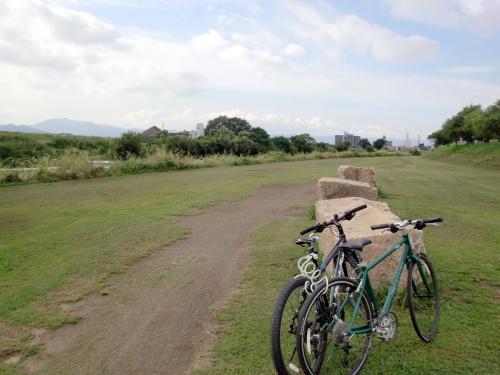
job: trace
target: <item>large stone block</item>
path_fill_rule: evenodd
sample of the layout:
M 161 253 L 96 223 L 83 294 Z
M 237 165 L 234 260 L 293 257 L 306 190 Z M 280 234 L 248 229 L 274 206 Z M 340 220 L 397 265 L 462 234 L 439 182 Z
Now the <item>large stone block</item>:
M 349 165 L 343 165 L 338 167 L 337 172 L 337 178 L 340 178 L 350 180 L 365 182 L 369 184 L 370 186 L 374 187 L 376 186 L 375 181 L 375 172 L 374 168 L 357 167 Z
M 350 197 L 338 199 L 321 200 L 316 203 L 316 216 L 317 222 L 331 220 L 336 213 L 340 214 L 347 210 L 367 203 L 367 208 L 358 212 L 351 221 L 343 221 L 343 226 L 348 242 L 366 238 L 372 240 L 372 244 L 365 247 L 361 253 L 363 260 L 369 263 L 382 254 L 401 239 L 402 232 L 395 233 L 379 230 L 372 231 L 370 226 L 374 224 L 389 223 L 400 221 L 400 218 L 391 212 L 387 204 L 383 202 L 373 201 L 357 197 Z M 391 281 L 393 277 L 402 254 L 402 247 L 369 272 L 370 278 L 375 286 Z M 333 230 L 325 229 L 320 236 L 320 248 L 323 254 L 328 254 L 338 239 Z M 411 228 L 409 232 L 412 249 L 417 252 L 424 251 L 423 232 Z M 406 270 L 401 279 L 400 286 L 406 286 Z
M 355 181 L 331 177 L 321 177 L 318 182 L 318 196 L 320 200 L 348 197 L 361 197 L 372 200 L 377 200 L 377 189 L 365 182 Z

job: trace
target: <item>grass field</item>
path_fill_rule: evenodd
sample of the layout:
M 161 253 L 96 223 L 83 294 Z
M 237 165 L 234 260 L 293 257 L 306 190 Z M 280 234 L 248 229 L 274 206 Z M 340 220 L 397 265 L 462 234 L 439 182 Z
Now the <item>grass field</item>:
M 379 158 L 355 158 L 351 159 L 331 159 L 232 167 L 226 167 L 124 176 L 100 179 L 17 186 L 0 187 L 0 353 L 22 352 L 28 354 L 37 349 L 29 345 L 27 326 L 54 328 L 66 323 L 75 321 L 75 317 L 67 315 L 61 307 L 66 302 L 74 301 L 89 292 L 107 293 L 106 282 L 109 275 L 123 270 L 128 263 L 186 235 L 185 230 L 176 225 L 176 216 L 196 213 L 202 207 L 225 200 L 240 198 L 253 192 L 262 185 L 313 181 L 321 174 L 332 174 L 340 163 L 360 163 L 358 159 L 374 161 L 374 165 L 380 165 Z
M 499 369 L 495 356 L 500 341 L 489 332 L 498 331 L 499 278 L 498 273 L 499 256 L 496 245 L 500 240 L 500 175 L 497 171 L 471 168 L 414 157 L 388 157 L 317 160 L 148 174 L 37 185 L 0 187 L 0 350 L 22 350 L 26 356 L 37 349 L 28 342 L 30 326 L 57 327 L 76 318 L 65 314 L 61 306 L 89 292 L 106 293 L 106 282 L 111 274 L 123 271 L 130 262 L 186 235 L 186 231 L 176 225 L 176 216 L 196 213 L 201 208 L 224 200 L 237 199 L 254 192 L 258 187 L 271 184 L 313 182 L 321 175 L 334 175 L 338 165 L 346 163 L 376 167 L 378 182 L 388 195 L 387 201 L 396 212 L 404 216 L 442 214 L 448 221 L 441 230 L 427 232 L 427 246 L 441 276 L 444 294 L 442 331 L 436 344 L 425 346 L 410 332 L 406 313 L 397 313 L 403 327 L 395 344 L 383 347 L 378 344 L 375 350 L 390 368 L 395 369 L 402 352 L 408 353 L 407 367 L 411 373 L 417 368 L 448 369 L 449 373 L 472 372 L 492 373 Z M 255 233 L 254 261 L 245 276 L 243 290 L 226 309 L 217 313 L 225 328 L 216 350 L 216 365 L 209 373 L 269 373 L 271 368 L 268 351 L 268 323 L 273 300 L 284 281 L 294 274 L 294 259 L 301 253 L 289 245 L 300 228 L 310 222 L 306 219 L 276 223 Z M 264 258 L 266 250 L 273 249 L 274 259 Z M 15 372 L 13 368 L 0 365 L 0 371 Z M 375 355 L 369 366 L 378 366 Z
M 420 159 L 391 160 L 387 165 L 377 167 L 377 180 L 388 194 L 386 200 L 394 211 L 404 217 L 443 215 L 446 223 L 439 229 L 429 228 L 426 232 L 426 249 L 438 272 L 442 295 L 442 314 L 440 331 L 435 341 L 428 345 L 420 341 L 413 330 L 408 311 L 401 308 L 395 309 L 400 325 L 396 340 L 390 343 L 381 343 L 377 338 L 363 373 L 377 374 L 499 374 L 500 364 L 498 358 L 500 318 L 500 254 L 497 247 L 500 242 L 500 173 Z M 269 350 L 269 323 L 274 301 L 282 285 L 297 273 L 295 261 L 303 252 L 291 243 L 298 235 L 298 231 L 311 223 L 304 212 L 304 219 L 284 220 L 263 227 L 254 234 L 252 252 L 253 260 L 243 279 L 240 292 L 227 307 L 215 313 L 223 329 L 214 352 L 213 366 L 198 374 L 272 374 L 273 370 Z

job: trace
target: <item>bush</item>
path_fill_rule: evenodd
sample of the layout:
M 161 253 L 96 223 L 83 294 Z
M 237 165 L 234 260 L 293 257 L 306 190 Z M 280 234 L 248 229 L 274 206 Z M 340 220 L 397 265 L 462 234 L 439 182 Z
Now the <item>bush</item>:
M 127 132 L 120 137 L 116 140 L 115 151 L 118 157 L 123 160 L 127 159 L 130 157 L 139 157 L 142 153 L 142 142 L 141 137 L 138 133 L 132 132 Z

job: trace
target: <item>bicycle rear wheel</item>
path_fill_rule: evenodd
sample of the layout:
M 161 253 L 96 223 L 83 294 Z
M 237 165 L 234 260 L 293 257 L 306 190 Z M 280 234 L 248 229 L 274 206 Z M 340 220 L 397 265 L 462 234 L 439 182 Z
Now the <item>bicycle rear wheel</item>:
M 271 323 L 271 350 L 273 362 L 276 370 L 279 375 L 287 375 L 299 373 L 300 365 L 296 353 L 296 341 L 295 336 L 298 323 L 299 312 L 306 299 L 307 295 L 304 289 L 305 283 L 308 280 L 304 277 L 296 277 L 287 284 L 282 290 L 277 300 L 273 313 Z
M 440 317 L 440 298 L 436 274 L 431 263 L 423 253 L 418 253 L 419 263 L 411 261 L 408 267 L 408 279 L 407 283 L 408 299 L 408 304 L 412 323 L 416 332 L 420 339 L 426 342 L 430 341 L 436 336 L 438 329 Z
M 329 280 L 328 285 L 324 283 L 318 287 L 307 299 L 301 311 L 299 322 L 299 328 L 297 336 L 297 350 L 302 369 L 305 374 L 311 375 L 320 373 L 329 374 L 358 374 L 365 364 L 372 341 L 372 330 L 351 336 L 347 331 L 353 316 L 357 299 L 359 295 L 356 291 L 357 285 L 353 280 L 346 278 L 334 278 Z M 372 310 L 367 294 L 363 293 L 361 299 L 360 312 L 354 320 L 353 327 L 368 327 L 372 320 Z

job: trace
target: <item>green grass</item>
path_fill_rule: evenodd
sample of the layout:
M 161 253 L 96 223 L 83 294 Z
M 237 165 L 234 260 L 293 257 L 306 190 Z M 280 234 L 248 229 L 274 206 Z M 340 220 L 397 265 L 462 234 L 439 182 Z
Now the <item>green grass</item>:
M 399 320 L 399 330 L 395 342 L 382 343 L 376 338 L 364 372 L 368 374 L 492 374 L 500 373 L 500 364 L 498 360 L 500 283 L 498 244 L 500 240 L 500 174 L 493 170 L 478 169 L 416 158 L 412 159 L 394 159 L 376 169 L 377 180 L 389 194 L 386 200 L 394 211 L 404 217 L 443 215 L 446 221 L 441 228 L 426 228 L 425 237 L 427 252 L 437 270 L 442 294 L 442 314 L 440 330 L 436 340 L 429 344 L 420 341 L 413 330 L 408 311 L 396 306 L 394 310 Z M 273 370 L 269 350 L 269 324 L 274 301 L 281 287 L 297 273 L 295 261 L 303 252 L 292 244 L 299 230 L 311 223 L 304 210 L 304 218 L 277 221 L 261 228 L 253 234 L 252 261 L 241 282 L 240 291 L 226 307 L 215 313 L 221 328 L 211 367 L 196 372 L 203 375 L 226 374 L 272 374 Z
M 441 146 L 434 150 L 425 153 L 425 157 L 435 160 L 446 161 L 461 164 L 477 166 L 487 168 L 491 168 L 500 169 L 500 142 L 495 142 L 493 141 L 488 143 L 481 143 L 466 145 L 455 145 Z

